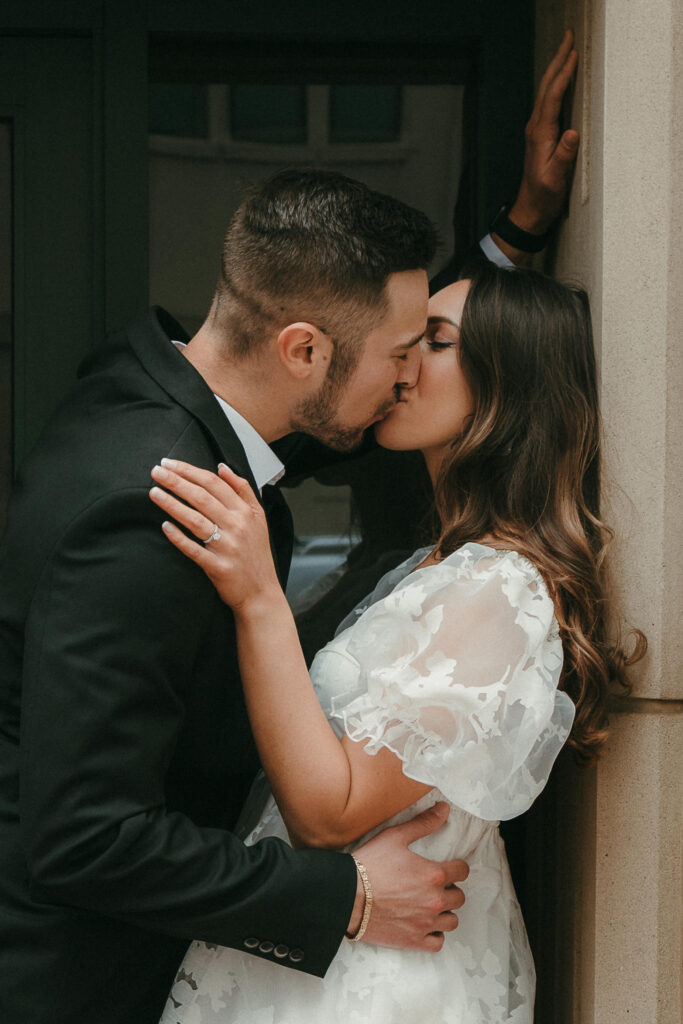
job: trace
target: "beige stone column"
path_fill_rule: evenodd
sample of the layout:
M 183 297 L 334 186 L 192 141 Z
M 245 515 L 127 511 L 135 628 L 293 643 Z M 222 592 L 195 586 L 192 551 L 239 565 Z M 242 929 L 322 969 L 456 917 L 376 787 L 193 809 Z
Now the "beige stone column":
M 582 133 L 581 151 L 573 185 L 569 218 L 562 228 L 554 258 L 556 276 L 581 280 L 589 289 L 601 366 L 606 445 L 605 515 L 618 531 L 611 562 L 623 617 L 647 632 L 651 652 L 634 673 L 632 697 L 615 703 L 609 747 L 596 771 L 581 776 L 565 765 L 560 769 L 556 800 L 557 910 L 554 972 L 556 1005 L 541 1017 L 561 1024 L 680 1024 L 682 1004 L 683 650 L 683 55 L 683 5 L 680 0 L 562 0 L 537 4 L 537 64 L 544 65 L 565 25 L 574 26 L 581 55 L 572 122 Z

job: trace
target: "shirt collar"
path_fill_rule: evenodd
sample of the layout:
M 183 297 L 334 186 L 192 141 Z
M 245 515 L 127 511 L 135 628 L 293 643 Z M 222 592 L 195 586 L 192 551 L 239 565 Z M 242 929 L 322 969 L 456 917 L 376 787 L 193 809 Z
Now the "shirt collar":
M 243 447 L 248 463 L 260 492 L 264 486 L 277 483 L 285 473 L 285 466 L 251 424 L 235 409 L 219 396 L 214 394 L 215 397 Z M 174 340 L 173 344 L 180 348 L 185 348 L 185 343 Z
M 242 415 L 219 396 L 215 395 L 216 399 L 221 407 L 244 448 L 245 454 L 260 492 L 265 485 L 272 485 L 281 479 L 285 472 L 285 466 L 254 428 Z

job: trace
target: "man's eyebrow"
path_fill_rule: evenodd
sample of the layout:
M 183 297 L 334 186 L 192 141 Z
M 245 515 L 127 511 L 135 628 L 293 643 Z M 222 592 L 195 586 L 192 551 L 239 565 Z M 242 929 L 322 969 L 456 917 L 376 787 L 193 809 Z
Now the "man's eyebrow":
M 405 343 L 396 347 L 401 351 L 408 350 L 415 346 L 421 341 L 424 336 L 424 331 L 419 334 L 411 340 Z
M 444 322 L 449 324 L 456 328 L 456 329 L 460 330 L 460 324 L 456 322 L 448 317 L 444 316 L 433 316 L 428 318 L 428 326 Z

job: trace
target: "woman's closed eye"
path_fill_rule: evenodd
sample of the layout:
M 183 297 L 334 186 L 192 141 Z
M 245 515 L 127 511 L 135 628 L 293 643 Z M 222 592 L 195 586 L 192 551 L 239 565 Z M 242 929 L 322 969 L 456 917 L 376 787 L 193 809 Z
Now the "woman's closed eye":
M 456 347 L 457 343 L 455 342 L 448 342 L 440 341 L 436 339 L 431 339 L 427 338 L 426 340 L 428 345 L 433 351 L 437 351 L 444 350 L 450 348 Z
M 425 333 L 422 339 L 426 348 L 434 352 L 443 351 L 448 349 L 457 348 L 459 340 L 460 334 L 458 326 L 440 318 L 430 318 L 431 320 Z
M 443 351 L 457 346 L 457 340 L 442 334 L 431 335 L 427 334 L 422 340 L 424 345 L 432 351 Z

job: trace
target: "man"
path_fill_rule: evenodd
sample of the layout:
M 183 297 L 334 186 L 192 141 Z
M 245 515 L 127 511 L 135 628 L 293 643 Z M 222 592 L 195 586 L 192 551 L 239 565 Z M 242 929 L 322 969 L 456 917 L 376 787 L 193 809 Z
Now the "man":
M 165 454 L 212 468 L 225 460 L 260 492 L 282 469 L 265 442 L 296 427 L 340 449 L 350 449 L 394 401 L 394 386 L 414 383 L 419 366 L 416 344 L 426 326 L 427 280 L 424 268 L 433 257 L 434 231 L 423 214 L 337 175 L 283 173 L 243 203 L 227 236 L 221 277 L 207 322 L 182 353 L 171 341 L 186 341 L 179 327 L 157 313 L 109 340 L 82 371 L 80 380 L 24 466 L 11 505 L 1 562 L 0 627 L 3 677 L 2 782 L 2 1020 L 25 1024 L 52 1019 L 68 1022 L 156 1021 L 185 947 L 193 936 L 252 952 L 322 976 L 346 930 L 354 933 L 363 914 L 364 890 L 350 855 L 292 851 L 275 840 L 247 849 L 230 832 L 258 764 L 240 688 L 232 617 L 201 573 L 170 549 L 159 528 L 161 517 L 148 500 L 150 468 Z M 463 894 L 452 886 L 467 874 L 461 862 L 436 867 L 408 852 L 407 844 L 442 822 L 438 812 L 360 852 L 376 894 L 367 941 L 435 947 L 432 933 L 453 929 Z M 277 502 L 271 514 L 273 545 L 284 580 L 291 548 L 291 528 Z
M 274 553 L 284 581 L 291 547 L 291 525 L 272 485 L 282 468 L 265 441 L 301 429 L 340 450 L 349 450 L 394 401 L 395 388 L 413 384 L 420 369 L 416 344 L 425 326 L 427 291 L 425 268 L 433 254 L 433 230 L 421 214 L 339 176 L 284 174 L 245 201 L 226 239 L 221 279 L 206 323 L 183 351 L 184 334 L 164 313 L 156 313 L 110 339 L 84 366 L 78 384 L 23 467 L 12 502 L 0 562 L 0 903 L 0 1015 L 10 1024 L 154 1023 L 159 1015 L 178 964 L 191 937 L 245 949 L 288 966 L 322 976 L 344 934 L 354 935 L 362 919 L 366 892 L 350 856 L 319 851 L 293 851 L 272 839 L 247 849 L 230 832 L 258 763 L 239 686 L 233 619 L 201 572 L 171 549 L 160 531 L 161 516 L 147 498 L 150 467 L 166 454 L 212 469 L 223 460 L 250 482 L 268 510 Z M 442 822 L 439 809 L 378 837 L 359 851 L 375 895 L 366 941 L 438 950 L 446 930 L 454 929 L 466 867 L 459 861 L 436 866 L 408 852 L 407 845 Z

